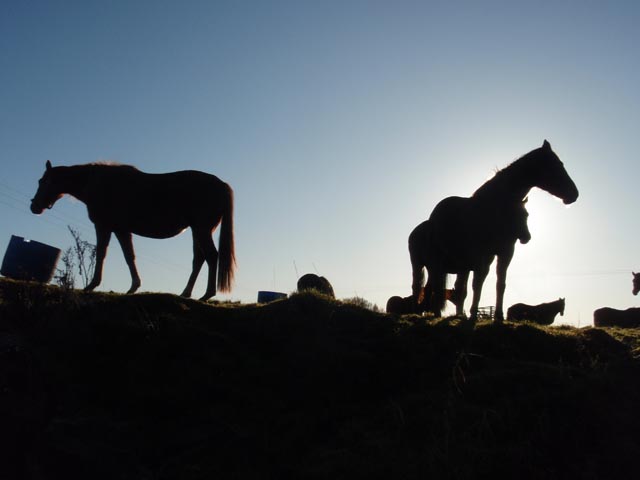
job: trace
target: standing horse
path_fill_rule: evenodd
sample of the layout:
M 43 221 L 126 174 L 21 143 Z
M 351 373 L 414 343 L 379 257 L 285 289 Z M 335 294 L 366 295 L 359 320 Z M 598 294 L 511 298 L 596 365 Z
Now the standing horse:
M 507 312 L 507 320 L 512 321 L 530 321 L 542 325 L 550 325 L 554 322 L 556 314 L 564 315 L 565 305 L 565 298 L 559 298 L 558 300 L 533 306 L 522 303 L 518 303 L 511 306 Z
M 438 317 L 444 305 L 444 292 L 447 273 L 463 274 L 473 271 L 473 297 L 470 314 L 471 321 L 476 321 L 483 283 L 493 260 L 497 255 L 497 288 L 495 322 L 502 322 L 504 318 L 503 309 L 503 299 L 506 286 L 506 273 L 513 254 L 513 245 L 509 246 L 504 237 L 511 229 L 506 213 L 518 205 L 533 187 L 537 187 L 563 200 L 566 205 L 576 201 L 579 195 L 577 187 L 567 173 L 561 161 L 551 148 L 550 144 L 545 140 L 542 146 L 526 154 L 505 168 L 497 172 L 494 177 L 481 186 L 471 197 L 448 197 L 437 204 L 429 218 L 429 230 L 422 244 L 423 260 L 428 272 L 427 290 L 433 292 L 431 310 Z M 414 268 L 412 289 L 414 298 L 418 298 L 423 275 Z
M 51 209 L 55 202 L 65 194 L 70 194 L 86 204 L 89 217 L 95 226 L 97 243 L 94 277 L 85 290 L 91 291 L 101 284 L 103 265 L 111 235 L 114 232 L 121 246 L 133 282 L 127 293 L 134 293 L 142 284 L 136 268 L 132 234 L 153 238 L 170 238 L 191 227 L 193 239 L 193 254 L 192 271 L 182 296 L 190 297 L 196 280 L 205 260 L 209 271 L 207 289 L 201 300 L 206 300 L 216 295 L 216 275 L 218 289 L 223 292 L 230 291 L 233 280 L 235 263 L 233 224 L 233 192 L 230 186 L 212 175 L 197 171 L 183 171 L 161 174 L 147 174 L 130 165 L 94 164 L 53 167 L 47 160 L 45 173 L 39 181 L 39 187 L 31 203 L 31 211 L 35 214 L 41 214 L 45 208 Z M 212 233 L 221 222 L 219 255 L 213 242 Z
M 506 211 L 503 218 L 504 224 L 501 240 L 494 245 L 494 253 L 506 263 L 505 272 L 514 254 L 516 241 L 519 241 L 523 245 L 528 243 L 532 237 L 528 227 L 528 220 L 529 214 L 525 207 L 528 200 L 526 197 L 525 200 L 510 207 Z M 460 316 L 464 315 L 464 302 L 467 296 L 467 288 L 470 269 L 465 272 L 458 273 L 454 286 L 453 292 L 455 292 L 453 302 L 456 306 L 456 315 Z M 502 292 L 496 304 L 502 305 L 504 290 Z M 445 290 L 445 298 L 448 299 L 449 290 Z
M 526 244 L 532 239 L 527 222 L 529 214 L 525 207 L 528 199 L 526 199 L 513 206 L 505 209 L 503 219 L 504 230 L 502 232 L 501 240 L 495 247 L 495 255 L 502 254 L 506 256 L 512 256 L 515 248 L 515 243 L 519 240 L 521 244 Z M 416 227 L 409 237 L 409 249 L 414 281 L 414 286 L 419 283 L 420 287 L 424 282 L 424 268 L 428 261 L 428 250 L 423 247 L 428 244 L 430 232 L 429 227 L 429 219 Z M 456 307 L 456 315 L 464 315 L 464 301 L 467 295 L 467 284 L 470 270 L 458 272 L 453 290 L 445 289 L 445 298 L 453 303 Z M 418 300 L 418 312 L 430 310 L 430 305 L 433 299 L 433 292 L 430 285 L 421 293 L 422 301 Z

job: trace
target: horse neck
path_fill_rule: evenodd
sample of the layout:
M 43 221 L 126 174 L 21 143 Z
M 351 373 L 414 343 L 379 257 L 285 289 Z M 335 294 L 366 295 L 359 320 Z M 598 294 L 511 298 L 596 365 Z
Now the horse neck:
M 59 177 L 60 186 L 64 193 L 69 194 L 86 203 L 87 194 L 90 188 L 91 178 L 96 166 L 92 165 L 76 165 L 78 166 L 56 167 L 61 169 Z
M 527 196 L 529 192 L 536 184 L 534 176 L 531 171 L 529 153 L 507 167 L 497 172 L 495 176 L 484 184 L 473 193 L 473 198 L 485 201 L 493 201 L 501 203 L 510 203 L 523 200 Z

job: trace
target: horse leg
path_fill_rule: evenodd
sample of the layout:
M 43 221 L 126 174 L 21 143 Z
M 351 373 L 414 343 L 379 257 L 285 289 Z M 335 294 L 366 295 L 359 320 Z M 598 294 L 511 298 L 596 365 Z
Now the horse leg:
M 496 272 L 497 276 L 496 295 L 496 307 L 494 321 L 496 323 L 502 323 L 504 320 L 503 305 L 504 295 L 506 288 L 506 276 L 508 267 L 512 259 L 514 252 L 514 248 L 513 247 L 503 254 L 499 255 L 498 254 Z
M 456 316 L 464 316 L 464 303 L 467 296 L 467 288 L 468 280 L 470 272 L 468 271 L 466 272 L 457 274 L 456 280 L 454 286 L 454 292 L 455 296 L 454 298 L 454 302 L 456 306 Z
M 187 284 L 181 296 L 187 298 L 191 297 L 192 291 L 203 264 L 205 260 L 204 254 L 197 241 L 195 235 L 193 235 L 193 252 L 192 271 Z
M 217 271 L 218 253 L 213 242 L 212 234 L 212 230 L 207 228 L 201 229 L 193 229 L 192 227 L 195 242 L 197 242 L 208 265 L 208 280 L 206 292 L 200 299 L 201 301 L 205 301 L 217 294 L 216 285 Z
M 135 293 L 142 283 L 135 264 L 135 256 L 132 239 L 132 234 L 129 232 L 114 232 L 121 246 L 125 260 L 128 266 L 132 280 L 131 288 L 126 292 L 129 294 Z
M 480 301 L 483 284 L 488 274 L 490 264 L 489 264 L 476 270 L 474 270 L 472 286 L 473 290 L 473 296 L 472 303 L 470 311 L 470 319 L 474 324 L 477 320 L 479 303 Z
M 423 247 L 422 243 L 418 241 L 416 230 L 415 230 L 410 234 L 408 243 L 410 260 L 412 269 L 412 289 L 413 309 L 415 313 L 421 313 L 425 310 L 424 305 L 428 304 L 424 289 L 423 288 L 425 282 L 424 273 L 424 263 L 422 259 L 421 251 Z
M 96 231 L 96 260 L 93 278 L 89 284 L 84 289 L 84 291 L 93 291 L 101 282 L 102 277 L 103 265 L 112 232 L 96 225 L 95 227 Z
M 431 311 L 436 318 L 441 317 L 445 301 L 446 272 L 434 271 L 432 272 L 428 272 L 428 277 L 427 284 L 425 288 L 425 301 L 427 301 Z
M 412 292 L 413 306 L 416 313 L 421 313 L 421 306 L 428 302 L 427 301 L 426 295 L 423 289 L 424 281 L 424 269 L 422 266 L 414 265 L 412 262 L 412 275 L 413 279 L 412 286 Z

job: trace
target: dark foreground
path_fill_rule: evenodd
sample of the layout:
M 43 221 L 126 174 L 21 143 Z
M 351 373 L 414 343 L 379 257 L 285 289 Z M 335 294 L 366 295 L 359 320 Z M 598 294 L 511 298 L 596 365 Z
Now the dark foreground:
M 480 478 L 601 479 L 629 478 L 640 455 L 640 339 L 637 331 L 479 324 L 474 331 L 456 322 L 390 317 L 307 293 L 264 306 L 213 306 L 164 294 L 117 295 L 79 293 L 0 279 L 0 479 L 205 479 Z

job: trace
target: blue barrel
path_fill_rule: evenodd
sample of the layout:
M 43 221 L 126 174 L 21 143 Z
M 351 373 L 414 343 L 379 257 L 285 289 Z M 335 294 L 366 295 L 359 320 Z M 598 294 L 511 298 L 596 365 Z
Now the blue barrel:
M 12 235 L 3 260 L 0 272 L 3 276 L 18 280 L 36 281 L 40 282 L 47 283 L 52 279 L 59 258 L 61 253 L 60 249 L 48 245 L 40 242 L 30 240 L 26 240 L 22 237 Z
M 285 293 L 269 291 L 258 291 L 258 300 L 257 298 L 258 303 L 268 303 L 277 300 L 287 298 L 287 294 Z

